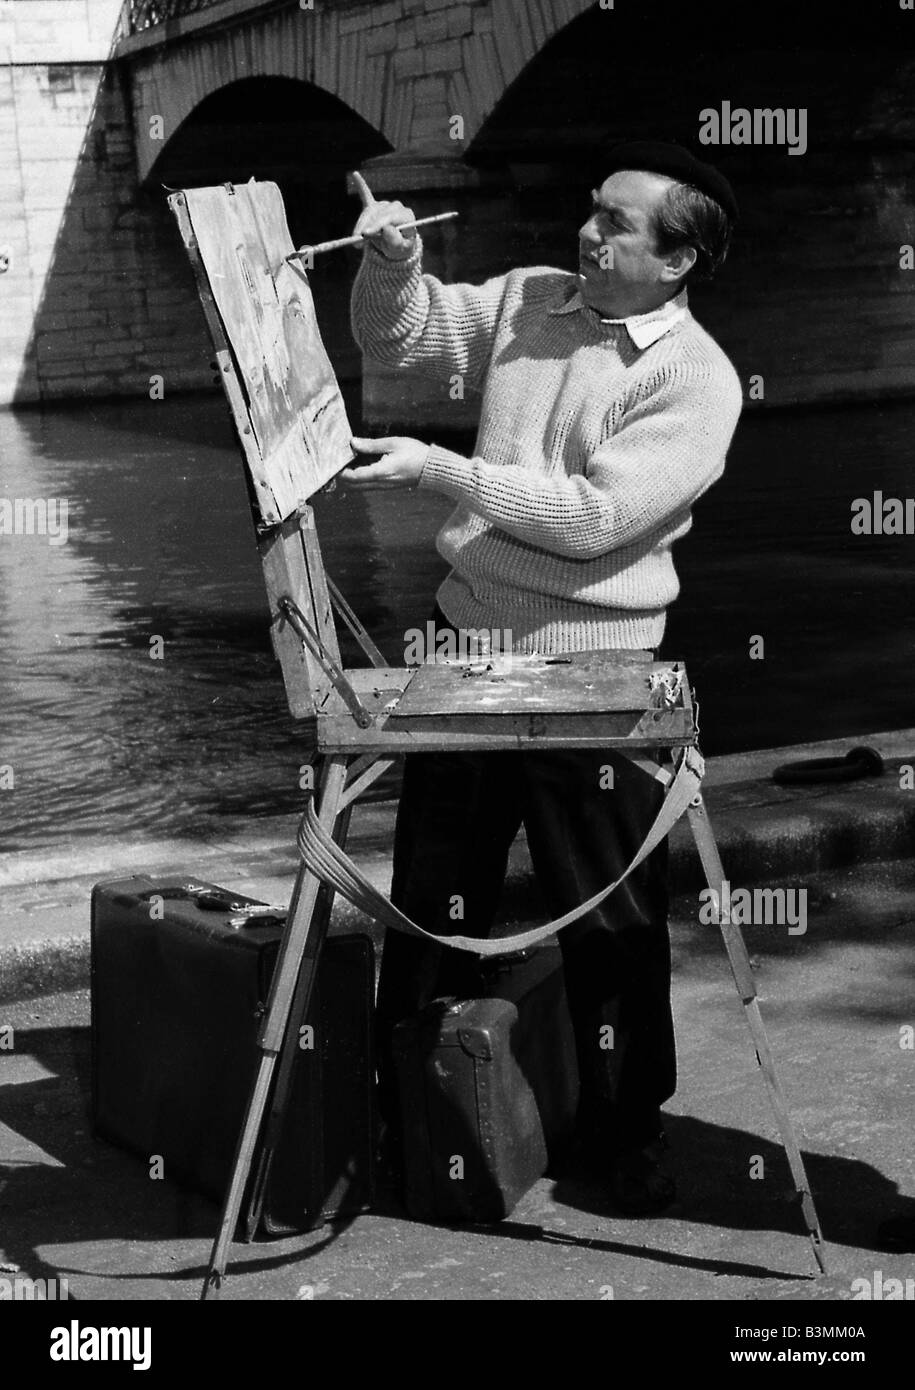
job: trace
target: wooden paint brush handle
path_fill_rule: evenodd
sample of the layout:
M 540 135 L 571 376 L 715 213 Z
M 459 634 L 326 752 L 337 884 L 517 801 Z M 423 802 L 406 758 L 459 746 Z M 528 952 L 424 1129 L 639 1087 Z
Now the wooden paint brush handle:
M 298 259 L 307 261 L 311 257 L 331 251 L 361 244 L 367 239 L 362 233 L 352 236 L 305 246 L 286 258 L 287 261 Z M 455 219 L 460 215 L 456 210 L 447 212 L 399 225 L 398 230 L 403 231 Z

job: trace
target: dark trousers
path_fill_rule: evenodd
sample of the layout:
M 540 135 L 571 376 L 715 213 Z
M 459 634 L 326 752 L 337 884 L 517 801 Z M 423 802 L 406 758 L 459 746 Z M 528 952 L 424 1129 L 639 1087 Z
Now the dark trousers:
M 523 822 L 537 882 L 550 918 L 562 915 L 617 878 L 640 846 L 664 799 L 661 785 L 622 754 L 604 749 L 408 754 L 395 834 L 392 901 L 417 923 L 437 934 L 487 937 L 499 902 L 510 846 Z M 658 1135 L 660 1106 L 676 1089 L 676 1062 L 670 999 L 670 946 L 667 923 L 667 841 L 663 842 L 602 905 L 560 933 L 567 993 L 574 1028 L 582 1086 L 580 1130 L 601 1149 L 641 1145 Z M 376 1019 L 381 1107 L 388 1121 L 397 1125 L 397 1099 L 390 1052 L 393 1027 L 432 1000 L 443 995 L 471 998 L 479 994 L 479 958 L 389 930 L 384 945 Z

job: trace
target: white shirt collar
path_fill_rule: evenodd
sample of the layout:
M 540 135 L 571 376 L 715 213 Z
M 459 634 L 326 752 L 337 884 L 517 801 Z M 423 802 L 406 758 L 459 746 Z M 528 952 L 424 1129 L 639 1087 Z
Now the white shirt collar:
M 592 314 L 601 325 L 624 325 L 636 349 L 643 350 L 657 341 L 686 316 L 688 308 L 688 296 L 685 287 L 680 293 L 657 308 L 642 315 L 635 315 L 620 319 L 603 319 L 583 301 L 580 290 L 576 290 L 568 302 L 552 310 L 552 314 L 566 314 L 582 310 Z

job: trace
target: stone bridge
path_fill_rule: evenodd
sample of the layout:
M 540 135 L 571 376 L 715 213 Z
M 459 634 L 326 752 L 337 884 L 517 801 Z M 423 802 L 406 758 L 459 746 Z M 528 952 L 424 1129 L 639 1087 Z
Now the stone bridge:
M 257 78 L 286 78 L 309 84 L 341 100 L 399 152 L 435 147 L 468 149 L 512 82 L 555 34 L 600 0 L 363 0 L 312 0 L 312 4 L 258 4 L 256 0 L 228 0 L 191 9 L 182 16 L 183 0 L 177 0 L 174 19 L 154 22 L 119 41 L 115 54 L 129 63 L 139 175 L 146 178 L 161 148 L 149 133 L 168 139 L 207 97 L 230 83 Z M 135 24 L 161 12 L 159 5 L 142 0 L 135 8 Z M 453 140 L 452 118 L 458 117 L 459 139 Z
M 804 111 L 808 141 L 800 158 L 781 148 L 727 146 L 707 151 L 735 183 L 743 213 L 721 283 L 694 293 L 694 309 L 734 359 L 752 407 L 908 395 L 915 391 L 915 12 L 885 6 L 863 46 L 857 6 L 846 23 L 833 0 L 770 0 L 750 27 L 731 0 L 527 0 L 26 0 L 3 0 L 0 17 L 0 404 L 123 394 L 149 398 L 211 384 L 209 344 L 185 259 L 161 188 L 259 177 L 281 184 L 294 237 L 312 241 L 346 232 L 356 214 L 343 174 L 360 166 L 377 192 L 401 195 L 422 215 L 456 207 L 461 219 L 429 231 L 426 268 L 448 278 L 481 279 L 520 264 L 575 265 L 575 242 L 603 142 L 621 138 L 676 139 L 696 147 L 702 111 L 721 106 Z M 347 298 L 358 252 L 329 256 L 311 279 L 329 349 L 342 380 L 360 388 L 368 423 L 461 428 L 472 420 L 475 406 L 363 364 L 348 329 Z

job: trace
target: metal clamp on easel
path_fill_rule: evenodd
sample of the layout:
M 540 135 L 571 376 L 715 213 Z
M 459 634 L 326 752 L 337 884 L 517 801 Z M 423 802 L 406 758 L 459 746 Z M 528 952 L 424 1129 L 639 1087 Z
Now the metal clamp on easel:
M 314 656 L 353 715 L 358 726 L 363 729 L 371 726 L 374 717 L 363 705 L 343 671 L 326 648 L 317 634 L 291 599 L 284 597 L 277 602 L 279 610 Z

